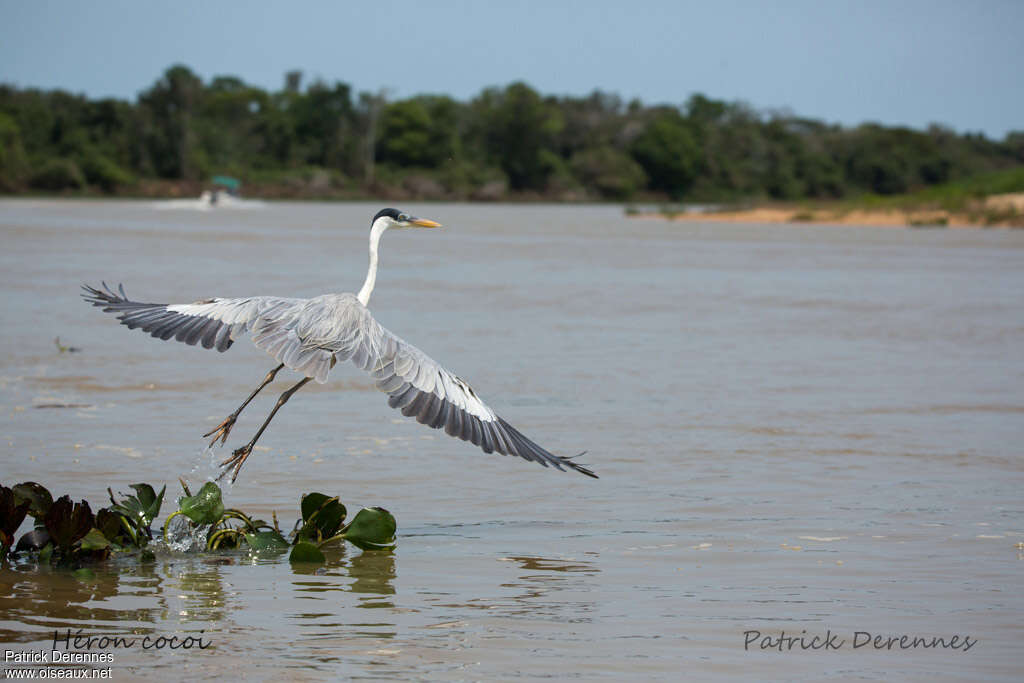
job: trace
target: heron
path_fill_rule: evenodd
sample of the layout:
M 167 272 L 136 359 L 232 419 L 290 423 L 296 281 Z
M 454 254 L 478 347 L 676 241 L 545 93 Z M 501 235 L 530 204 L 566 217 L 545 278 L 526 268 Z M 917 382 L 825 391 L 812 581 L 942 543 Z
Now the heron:
M 117 319 L 130 329 L 138 328 L 156 338 L 182 342 L 224 352 L 243 334 L 249 334 L 255 346 L 268 352 L 278 363 L 237 409 L 203 437 L 212 437 L 209 446 L 224 445 L 242 410 L 285 368 L 302 374 L 304 378 L 283 392 L 253 438 L 221 463 L 220 479 L 230 472 L 234 483 L 255 445 L 281 407 L 308 382 L 325 383 L 336 362 L 348 360 L 374 378 L 376 388 L 387 394 L 388 405 L 423 424 L 478 446 L 485 452 L 512 455 L 563 471 L 572 470 L 597 479 L 597 475 L 573 456 L 558 456 L 535 443 L 495 413 L 465 381 L 410 344 L 377 323 L 367 307 L 376 282 L 379 242 L 388 229 L 431 229 L 441 227 L 440 223 L 387 207 L 372 217 L 369 239 L 369 269 L 359 293 L 327 294 L 307 299 L 260 296 L 232 298 L 204 298 L 188 304 L 155 304 L 129 300 L 121 283 L 115 293 L 104 281 L 101 289 L 83 285 L 83 299 L 106 312 L 117 314 Z

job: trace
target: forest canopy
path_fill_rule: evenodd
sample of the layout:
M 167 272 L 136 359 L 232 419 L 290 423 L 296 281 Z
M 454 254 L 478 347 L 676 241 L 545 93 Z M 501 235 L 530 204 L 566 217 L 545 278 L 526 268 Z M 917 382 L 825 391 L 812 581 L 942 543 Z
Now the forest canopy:
M 1024 165 L 1024 131 L 1013 132 L 998 142 L 978 133 L 960 134 L 938 124 L 922 130 L 868 123 L 848 128 L 781 112 L 760 112 L 742 103 L 716 100 L 697 94 L 680 104 L 647 105 L 598 91 L 584 97 L 543 95 L 523 82 L 485 89 L 468 102 L 437 94 L 390 100 L 381 93 L 354 93 L 348 83 L 315 81 L 304 86 L 302 72 L 288 72 L 279 91 L 270 92 L 228 75 L 204 81 L 185 66 L 175 64 L 132 102 L 0 85 L 0 191 L 159 194 L 176 187 L 194 187 L 219 174 L 240 178 L 252 194 L 287 197 L 351 197 L 384 196 L 441 199 L 483 199 L 626 200 L 640 198 L 706 201 L 769 199 L 837 198 L 868 193 L 891 195 Z

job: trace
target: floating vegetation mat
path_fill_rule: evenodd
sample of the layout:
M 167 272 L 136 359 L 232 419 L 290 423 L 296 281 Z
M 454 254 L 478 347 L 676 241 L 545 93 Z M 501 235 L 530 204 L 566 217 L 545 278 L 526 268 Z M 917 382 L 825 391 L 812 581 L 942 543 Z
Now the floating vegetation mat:
M 155 560 L 152 544 L 164 544 L 169 550 L 181 552 L 206 552 L 247 549 L 253 554 L 272 555 L 288 553 L 292 563 L 326 563 L 323 547 L 348 542 L 364 550 L 391 550 L 395 547 L 396 521 L 388 511 L 379 507 L 361 509 L 346 525 L 347 510 L 338 497 L 315 492 L 303 495 L 300 502 L 301 517 L 287 536 L 279 529 L 276 512 L 271 522 L 254 518 L 238 509 L 224 507 L 221 490 L 215 482 L 206 482 L 194 496 L 182 480 L 183 495 L 177 501 L 178 509 L 169 515 L 156 539 L 151 528 L 163 505 L 166 485 L 158 493 L 148 483 L 130 485 L 135 494 L 115 494 L 108 488 L 110 505 L 95 512 L 85 499 L 75 504 L 67 494 L 54 500 L 49 490 L 36 482 L 24 482 L 9 488 L 0 484 L 0 562 L 15 561 L 62 567 L 90 574 L 89 566 L 119 556 L 145 562 Z M 34 528 L 15 539 L 18 530 L 27 517 L 34 518 Z

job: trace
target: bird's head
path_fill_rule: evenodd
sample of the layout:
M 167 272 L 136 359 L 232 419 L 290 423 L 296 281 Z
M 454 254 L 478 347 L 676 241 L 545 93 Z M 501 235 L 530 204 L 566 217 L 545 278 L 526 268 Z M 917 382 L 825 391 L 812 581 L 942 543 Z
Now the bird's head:
M 385 208 L 378 212 L 371 223 L 371 230 L 376 229 L 382 230 L 393 228 L 435 228 L 442 227 L 440 223 L 430 220 L 417 217 L 405 212 L 392 208 Z

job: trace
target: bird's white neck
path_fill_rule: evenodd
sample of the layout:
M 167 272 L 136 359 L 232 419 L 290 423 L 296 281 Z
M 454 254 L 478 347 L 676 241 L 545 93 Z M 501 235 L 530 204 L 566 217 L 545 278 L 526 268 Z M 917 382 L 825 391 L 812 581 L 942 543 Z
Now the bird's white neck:
M 376 276 L 378 265 L 378 247 L 381 236 L 388 227 L 387 223 L 383 221 L 376 221 L 372 227 L 369 242 L 369 267 L 365 281 L 357 296 L 358 299 L 362 305 L 367 306 L 368 302 L 375 285 Z

